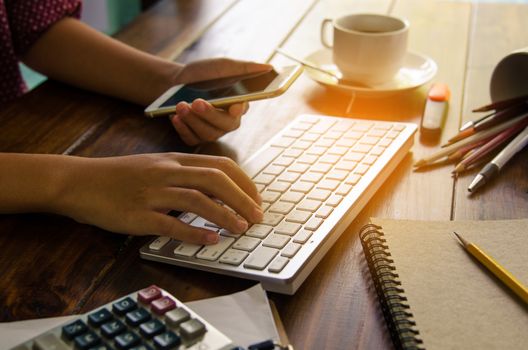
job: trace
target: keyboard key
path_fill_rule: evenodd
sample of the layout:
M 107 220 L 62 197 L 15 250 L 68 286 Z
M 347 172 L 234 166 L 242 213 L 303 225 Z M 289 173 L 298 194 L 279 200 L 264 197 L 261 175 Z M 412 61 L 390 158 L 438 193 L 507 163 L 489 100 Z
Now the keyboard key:
M 305 152 L 308 153 L 299 158 L 299 161 L 304 163 L 313 164 L 317 160 L 318 156 L 320 156 L 326 153 L 327 149 L 326 147 L 322 147 L 315 145 L 317 146 L 313 146 Z M 310 161 L 301 161 L 303 158 L 307 160 L 312 160 Z
M 344 147 L 347 149 L 348 149 L 355 145 L 356 141 L 357 140 L 349 139 L 339 139 L 335 144 L 335 145 L 340 147 Z
M 378 143 L 378 146 L 384 147 L 388 147 L 391 144 L 392 140 L 387 138 L 386 138 L 382 140 Z
M 100 343 L 101 339 L 92 331 L 87 332 L 76 337 L 75 336 L 74 342 L 75 346 L 77 349 L 86 350 Z
M 335 123 L 335 121 L 331 120 L 320 120 L 319 122 L 310 128 L 310 132 L 315 133 L 322 134 L 328 131 Z
M 273 164 L 287 167 L 291 165 L 294 161 L 294 158 L 283 156 L 281 156 L 279 157 L 273 161 Z
M 301 175 L 302 174 L 292 172 L 290 171 L 286 171 L 279 175 L 280 176 L 276 179 L 279 180 L 281 182 L 287 182 L 291 184 L 292 183 L 296 181 Z
M 296 138 L 290 137 L 285 137 L 283 136 L 273 141 L 271 145 L 275 147 L 286 148 L 290 147 L 296 140 Z
M 282 222 L 276 227 L 274 232 L 280 234 L 291 236 L 293 236 L 301 227 L 301 225 L 297 223 L 288 222 L 284 221 L 285 222 Z
M 104 323 L 105 323 L 113 318 L 113 317 L 110 311 L 105 308 L 102 308 L 88 315 L 88 320 L 89 324 L 95 327 L 98 327 Z
M 340 158 L 340 156 L 336 155 L 327 154 L 325 155 L 319 159 L 319 162 L 323 163 L 334 164 L 338 162 Z
M 298 252 L 301 247 L 301 245 L 302 244 L 290 242 L 281 252 L 281 256 L 289 258 L 291 258 Z
M 161 321 L 157 319 L 152 320 L 144 323 L 140 325 L 140 333 L 145 337 L 149 339 L 165 331 L 165 326 Z
M 345 181 L 346 184 L 355 185 L 358 183 L 361 178 L 358 174 L 351 174 Z
M 283 156 L 288 157 L 297 158 L 303 154 L 302 150 L 290 148 L 290 149 L 285 150 L 282 155 Z
M 294 203 L 288 202 L 279 201 L 275 203 L 269 208 L 269 212 L 283 214 L 288 214 L 294 207 Z
M 240 265 L 245 259 L 249 254 L 247 251 L 234 249 L 229 249 L 222 255 L 219 261 L 222 263 L 228 264 L 236 266 Z
M 275 226 L 279 224 L 284 218 L 284 215 L 275 213 L 265 212 L 261 224 L 266 225 Z
M 177 218 L 179 219 L 183 222 L 188 224 L 192 222 L 197 216 L 198 215 L 191 213 L 187 212 L 182 214 Z
M 343 134 L 343 132 L 342 131 L 332 130 L 324 134 L 324 137 L 327 138 L 337 140 L 341 138 Z
M 315 172 L 323 173 L 324 174 L 329 172 L 332 167 L 332 164 L 326 163 L 321 163 L 319 162 L 310 168 L 310 171 Z
M 321 180 L 323 176 L 323 174 L 316 172 L 311 172 L 311 171 L 302 175 L 301 180 L 302 181 L 308 182 L 315 183 L 319 182 Z
M 307 230 L 302 230 L 294 237 L 293 242 L 302 244 L 306 243 L 311 236 L 312 234 L 312 232 Z
M 328 138 L 322 137 L 324 138 L 319 139 L 316 144 L 318 146 L 320 146 L 329 148 L 330 147 L 335 144 L 333 143 L 337 140 Z
M 365 164 L 358 164 L 354 170 L 355 175 L 356 174 L 363 175 L 369 170 L 369 166 Z
M 305 182 L 296 182 L 291 186 L 291 190 L 294 191 L 303 193 L 307 193 L 312 189 L 314 185 L 313 183 Z
M 280 250 L 267 247 L 261 246 L 254 251 L 246 260 L 243 266 L 248 269 L 263 270 L 279 252 Z
M 385 148 L 379 146 L 375 146 L 370 153 L 370 155 L 376 156 L 380 156 L 384 152 Z
M 266 190 L 261 194 L 263 202 L 267 202 L 272 203 L 274 202 L 280 197 L 281 193 L 276 191 L 272 191 Z
M 399 132 L 395 131 L 391 131 L 385 136 L 390 139 L 395 139 L 399 134 Z
M 281 200 L 284 201 L 294 203 L 298 203 L 303 199 L 305 195 L 304 194 L 300 192 L 288 191 L 281 197 Z
M 201 336 L 206 333 L 206 328 L 204 324 L 198 320 L 196 319 L 192 319 L 185 322 L 180 325 L 180 331 L 182 336 L 186 339 L 195 339 Z
M 320 208 L 319 208 L 315 215 L 317 218 L 321 218 L 325 219 L 332 213 L 333 209 L 332 207 L 326 205 Z
M 146 344 L 141 344 L 136 346 L 135 346 L 129 349 L 130 350 L 153 350 L 153 348 Z M 111 350 L 110 348 L 109 350 Z
M 67 350 L 71 348 L 60 340 L 55 334 L 51 333 L 46 334 L 42 335 L 35 339 L 33 349 L 36 350 Z
M 105 344 L 100 344 L 89 348 L 88 350 L 114 350 L 109 345 Z
M 173 328 L 178 328 L 180 324 L 190 319 L 190 313 L 183 308 L 180 307 L 170 311 L 165 315 L 165 319 L 168 325 Z
M 336 194 L 344 196 L 348 194 L 352 188 L 352 185 L 346 184 L 341 184 L 336 191 Z
M 300 173 L 304 173 L 311 167 L 307 164 L 299 163 L 295 163 L 287 169 L 289 170 L 287 171 Z
M 128 349 L 140 343 L 141 339 L 136 333 L 131 331 L 128 331 L 124 333 L 119 335 L 115 338 L 115 344 L 118 349 L 124 349 L 122 350 Z
M 165 314 L 166 312 L 176 308 L 176 302 L 171 298 L 167 296 L 163 297 L 155 300 L 150 304 L 151 308 L 156 314 L 161 315 Z
M 339 186 L 340 182 L 335 180 L 333 180 L 325 179 L 317 184 L 317 188 L 322 189 L 333 191 Z
M 255 224 L 250 227 L 246 233 L 247 236 L 259 238 L 261 239 L 266 237 L 272 230 L 272 226 L 265 225 L 259 224 Z
M 317 140 L 320 136 L 319 134 L 311 133 L 312 132 L 308 132 L 304 134 L 300 139 L 307 141 L 313 142 Z
M 106 323 L 101 326 L 101 331 L 102 335 L 109 339 L 113 338 L 117 335 L 125 331 L 126 327 L 124 323 L 119 320 L 113 320 L 111 321 Z
M 325 190 L 316 188 L 309 193 L 306 198 L 320 201 L 324 201 L 330 196 L 332 192 L 328 190 Z
M 257 184 L 270 185 L 268 184 L 272 183 L 275 178 L 275 176 L 274 175 L 264 174 L 262 173 L 253 178 L 253 181 Z
M 377 159 L 377 157 L 372 155 L 368 155 L 363 159 L 362 163 L 370 166 L 370 165 L 374 164 Z
M 292 129 L 297 130 L 305 131 L 311 128 L 312 126 L 312 124 L 311 123 L 299 122 L 297 123 L 295 123 L 292 127 Z
M 370 145 L 374 145 L 378 143 L 380 139 L 379 137 L 365 136 L 359 141 L 362 144 Z
M 182 242 L 178 245 L 179 246 L 175 248 L 173 253 L 176 255 L 186 257 L 191 257 L 195 255 L 202 247 L 202 245 L 198 245 L 190 243 Z
M 129 297 L 125 298 L 112 304 L 112 311 L 116 314 L 120 316 L 124 315 L 130 311 L 134 310 L 137 308 L 137 304 L 134 300 Z
M 308 149 L 312 144 L 312 142 L 300 140 L 297 140 L 291 147 L 295 149 L 298 149 L 304 151 Z
M 233 248 L 236 249 L 248 251 L 252 251 L 260 244 L 260 240 L 256 238 L 249 237 L 243 236 L 244 237 L 240 237 L 233 245 Z
M 235 239 L 231 237 L 220 236 L 220 237 L 217 243 L 212 245 L 208 245 L 204 246 L 200 252 L 196 256 L 196 258 L 210 261 L 214 261 L 218 259 L 222 253 L 230 247 L 234 243 Z
M 165 246 L 171 239 L 170 237 L 164 236 L 160 236 L 151 243 L 150 242 L 149 249 L 158 251 L 159 250 Z
M 301 137 L 304 133 L 303 131 L 299 130 L 291 129 L 287 129 L 289 130 L 285 130 L 282 135 L 288 137 L 294 138 L 296 139 Z
M 284 257 L 280 256 L 279 256 L 271 263 L 268 269 L 268 271 L 274 273 L 278 273 L 282 271 L 289 261 L 290 260 Z
M 281 249 L 287 244 L 290 239 L 288 236 L 279 234 L 272 233 L 262 242 L 263 246 L 268 247 Z
M 313 217 L 305 224 L 304 229 L 312 231 L 314 231 L 322 224 L 323 220 L 324 219 Z
M 336 207 L 340 203 L 343 198 L 343 196 L 339 195 L 332 195 L 325 204 L 329 206 Z
M 333 171 L 329 173 L 326 177 L 328 179 L 342 181 L 348 177 L 349 173 L 348 171 L 340 170 L 333 170 Z
M 127 313 L 125 318 L 128 325 L 136 327 L 138 325 L 151 319 L 151 315 L 147 310 L 143 308 L 139 308 L 139 309 Z M 152 303 L 152 307 L 154 308 L 154 302 L 155 304 L 158 300 L 162 300 L 162 299 L 158 299 Z
M 343 160 L 356 162 L 360 162 L 363 158 L 366 155 L 362 154 L 364 153 L 354 152 L 353 151 L 348 153 L 343 157 Z
M 290 183 L 288 182 L 279 181 L 275 181 L 267 187 L 271 191 L 275 191 L 281 193 L 283 193 L 287 191 L 290 186 Z
M 273 164 L 268 166 L 261 172 L 264 174 L 274 175 L 276 176 L 283 172 L 285 168 L 284 166 L 274 165 Z
M 156 286 L 152 285 L 148 287 L 143 289 L 138 292 L 138 300 L 142 302 L 147 304 L 156 299 L 161 298 L 162 294 L 161 290 Z
M 308 211 L 312 213 L 314 212 L 320 207 L 321 203 L 320 201 L 312 200 L 308 199 L 304 199 L 297 207 L 297 209 L 302 210 Z
M 162 350 L 168 350 L 177 348 L 181 343 L 181 339 L 178 335 L 171 331 L 166 332 L 158 335 L 153 338 L 153 341 L 157 349 Z
M 291 222 L 303 224 L 308 221 L 309 218 L 311 217 L 312 213 L 311 211 L 295 210 L 294 211 L 290 213 L 286 219 L 287 222 Z
M 328 154 L 342 156 L 347 153 L 348 149 L 347 147 L 333 146 L 328 152 Z
M 336 164 L 335 169 L 339 170 L 343 170 L 349 172 L 353 170 L 357 165 L 357 162 L 353 161 L 341 160 Z
M 73 322 L 62 327 L 62 336 L 68 340 L 72 340 L 77 336 L 87 331 L 88 330 L 88 326 L 81 320 L 77 320 Z
M 372 146 L 371 145 L 363 144 L 357 144 L 351 149 L 355 152 L 362 153 L 366 154 L 367 153 L 371 150 Z

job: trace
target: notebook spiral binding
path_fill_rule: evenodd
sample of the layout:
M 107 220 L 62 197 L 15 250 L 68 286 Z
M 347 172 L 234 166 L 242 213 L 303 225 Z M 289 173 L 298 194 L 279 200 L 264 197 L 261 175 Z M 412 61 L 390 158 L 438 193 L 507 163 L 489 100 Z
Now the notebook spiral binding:
M 409 306 L 394 266 L 382 231 L 382 227 L 372 224 L 366 224 L 360 231 L 360 239 L 365 255 L 370 272 L 380 303 L 382 311 L 387 323 L 391 337 L 397 349 L 424 349 L 423 342 L 419 337 L 419 333 L 416 328 L 416 324 L 413 319 L 413 315 L 409 310 Z

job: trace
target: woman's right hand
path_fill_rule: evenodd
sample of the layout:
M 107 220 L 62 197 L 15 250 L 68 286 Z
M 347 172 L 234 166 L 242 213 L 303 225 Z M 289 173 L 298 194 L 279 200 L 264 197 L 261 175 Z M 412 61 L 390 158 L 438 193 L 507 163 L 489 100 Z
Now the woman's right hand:
M 218 242 L 218 234 L 205 229 L 191 226 L 168 214 L 171 210 L 192 212 L 234 233 L 242 233 L 246 231 L 249 223 L 256 223 L 262 220 L 261 199 L 255 186 L 247 175 L 229 158 L 199 155 L 172 153 L 164 153 L 102 158 L 91 158 L 69 157 L 69 165 L 63 168 L 64 183 L 55 212 L 68 216 L 79 222 L 92 224 L 110 231 L 135 235 L 161 235 L 196 244 L 210 244 Z M 229 208 L 219 205 L 218 200 L 226 204 Z

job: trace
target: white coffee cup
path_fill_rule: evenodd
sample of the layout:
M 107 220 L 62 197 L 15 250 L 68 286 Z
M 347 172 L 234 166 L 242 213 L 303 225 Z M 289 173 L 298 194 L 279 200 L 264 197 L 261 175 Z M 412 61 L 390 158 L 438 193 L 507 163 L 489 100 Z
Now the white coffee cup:
M 383 83 L 389 81 L 398 71 L 402 67 L 407 49 L 407 40 L 409 28 L 409 21 L 391 16 L 375 14 L 353 14 L 333 19 L 325 19 L 321 26 L 321 41 L 323 45 L 333 50 L 333 61 L 342 73 L 344 78 L 366 84 L 371 85 Z M 326 29 L 331 22 L 333 26 L 333 44 L 328 43 Z
M 490 93 L 492 102 L 528 95 L 528 47 L 516 50 L 505 57 L 500 61 L 494 69 L 491 77 L 490 86 Z

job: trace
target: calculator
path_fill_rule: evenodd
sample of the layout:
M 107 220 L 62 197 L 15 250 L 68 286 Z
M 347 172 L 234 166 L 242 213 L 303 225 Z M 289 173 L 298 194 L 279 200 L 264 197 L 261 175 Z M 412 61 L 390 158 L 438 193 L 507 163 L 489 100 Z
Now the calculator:
M 157 286 L 153 285 L 113 301 L 101 307 L 80 316 L 76 319 L 51 329 L 11 349 L 12 350 L 64 350 L 68 349 L 89 350 L 181 350 L 185 349 L 200 350 L 225 350 L 237 348 L 229 338 L 169 293 Z

